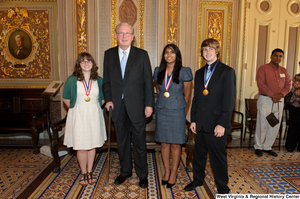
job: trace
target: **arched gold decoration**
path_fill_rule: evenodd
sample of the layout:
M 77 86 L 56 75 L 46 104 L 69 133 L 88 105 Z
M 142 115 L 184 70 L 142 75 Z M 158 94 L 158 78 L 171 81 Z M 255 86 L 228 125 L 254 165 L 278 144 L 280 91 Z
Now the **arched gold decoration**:
M 87 34 L 88 36 L 87 17 L 87 0 L 75 0 L 75 33 L 76 55 L 82 52 L 86 52 L 88 51 L 87 47 L 88 39 Z
M 137 20 L 137 9 L 135 5 L 132 1 L 133 0 L 124 0 L 121 4 L 119 8 L 119 19 L 121 23 L 123 23 L 125 22 L 131 25 L 133 27 Z
M 138 32 L 137 34 L 135 29 L 135 37 L 138 41 L 138 47 L 143 48 L 144 48 L 144 4 L 145 0 L 139 0 L 138 11 L 139 12 L 136 16 L 138 16 Z M 118 19 L 118 9 L 118 1 L 116 0 L 111 0 L 111 39 L 112 47 L 117 46 L 117 43 L 115 29 L 118 23 L 117 19 Z M 122 3 L 128 3 L 130 8 L 129 10 L 133 10 L 132 9 L 133 6 L 130 4 L 133 4 L 132 0 L 123 0 L 121 4 L 120 3 L 120 7 L 123 5 L 125 7 L 127 6 Z M 125 20 L 127 21 L 122 21 L 123 20 L 123 16 L 121 21 L 121 18 L 120 21 L 121 22 L 125 22 L 133 26 L 135 23 L 135 21 L 134 24 L 131 24 L 132 22 Z M 130 16 L 133 16 L 135 15 L 131 14 Z M 129 18 L 131 19 L 133 17 Z
M 18 6 L 11 7 L 6 11 L 0 12 L 0 17 L 1 21 L 0 26 L 0 49 L 1 53 L 0 56 L 0 81 L 9 81 L 10 79 L 16 82 L 21 82 L 25 80 L 20 78 L 25 78 L 29 79 L 28 81 L 49 81 L 49 79 L 53 79 L 54 67 L 50 67 L 53 61 L 50 55 L 50 50 L 52 47 L 50 40 L 50 29 L 49 20 L 52 20 L 49 13 L 52 13 L 52 7 L 44 7 L 44 9 L 28 10 L 24 7 Z M 17 51 L 12 49 L 17 45 L 15 40 L 17 35 L 21 35 L 23 38 L 23 47 L 29 52 L 23 57 L 19 57 L 14 53 Z
M 166 44 L 171 43 L 178 45 L 179 41 L 179 10 L 180 12 L 179 5 L 179 0 L 167 0 L 167 12 L 166 10 L 167 18 L 166 16 L 167 24 L 166 23 L 167 31 L 167 40 Z

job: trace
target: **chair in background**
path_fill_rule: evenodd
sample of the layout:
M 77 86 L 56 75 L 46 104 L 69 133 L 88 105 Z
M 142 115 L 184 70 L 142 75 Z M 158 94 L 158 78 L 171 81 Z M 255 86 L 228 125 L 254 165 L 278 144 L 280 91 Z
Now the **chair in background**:
M 250 150 L 250 146 L 252 137 L 252 132 L 256 129 L 257 111 L 257 99 L 247 99 L 246 97 L 245 102 L 245 125 L 244 142 L 245 140 L 245 136 L 248 128 L 249 132 L 249 143 L 248 147 Z
M 239 128 L 241 132 L 240 139 L 240 147 L 242 147 L 243 132 L 244 124 L 243 126 L 244 115 L 243 113 L 233 110 L 231 123 L 232 127 L 232 131 L 235 130 L 239 130 Z

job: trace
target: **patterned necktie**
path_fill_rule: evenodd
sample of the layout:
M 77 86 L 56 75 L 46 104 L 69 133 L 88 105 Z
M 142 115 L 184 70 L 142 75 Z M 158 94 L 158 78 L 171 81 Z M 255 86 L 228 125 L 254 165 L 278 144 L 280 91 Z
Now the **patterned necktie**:
M 211 72 L 210 68 L 212 67 L 209 65 L 206 72 L 206 81 L 209 79 Z
M 123 57 L 121 61 L 121 67 L 122 77 L 124 80 L 124 76 L 127 60 L 127 54 L 126 56 L 127 52 L 125 51 L 121 52 L 123 53 Z

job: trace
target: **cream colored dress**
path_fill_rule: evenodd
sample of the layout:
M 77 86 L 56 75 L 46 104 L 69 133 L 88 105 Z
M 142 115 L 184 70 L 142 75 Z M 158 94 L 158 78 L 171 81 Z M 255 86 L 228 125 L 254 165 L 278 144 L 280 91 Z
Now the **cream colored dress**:
M 87 150 L 103 146 L 103 145 L 107 139 L 106 132 L 105 123 L 103 113 L 103 111 L 100 107 L 99 100 L 99 90 L 98 86 L 97 81 L 93 81 L 91 89 L 89 96 L 92 99 L 88 102 L 85 101 L 86 93 L 82 81 L 77 81 L 77 99 L 74 108 L 69 108 L 66 124 L 64 139 L 64 144 L 68 147 L 73 147 L 74 150 Z

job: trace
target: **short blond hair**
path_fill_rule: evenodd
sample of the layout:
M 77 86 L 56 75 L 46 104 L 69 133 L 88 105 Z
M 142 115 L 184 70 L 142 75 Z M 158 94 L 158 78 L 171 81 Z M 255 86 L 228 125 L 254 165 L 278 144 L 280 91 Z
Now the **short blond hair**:
M 220 44 L 216 39 L 210 38 L 208 39 L 206 39 L 202 42 L 201 47 L 201 55 L 203 58 L 203 48 L 208 46 L 214 48 L 216 52 L 217 56 L 218 59 L 220 55 Z

